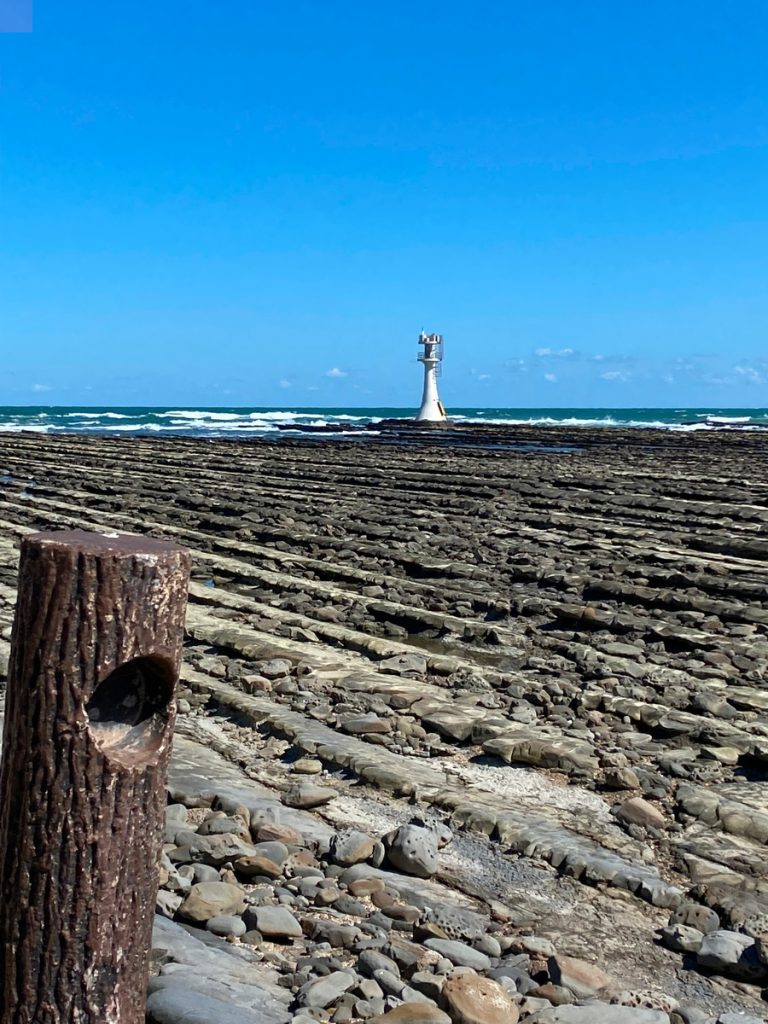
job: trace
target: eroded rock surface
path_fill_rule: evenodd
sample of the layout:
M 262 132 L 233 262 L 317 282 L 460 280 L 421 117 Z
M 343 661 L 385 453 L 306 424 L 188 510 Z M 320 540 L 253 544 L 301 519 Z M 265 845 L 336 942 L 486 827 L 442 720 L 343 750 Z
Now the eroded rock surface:
M 195 560 L 158 907 L 158 926 L 149 1012 L 156 1024 L 215 1019 L 250 1020 L 434 1022 L 493 1019 L 494 1006 L 510 1006 L 522 1021 L 699 1024 L 762 1017 L 768 974 L 768 694 L 768 618 L 766 454 L 763 438 L 748 434 L 510 430 L 488 427 L 451 436 L 391 433 L 365 443 L 204 441 L 0 435 L 0 675 L 6 671 L 15 582 L 15 537 L 26 530 L 78 527 L 147 532 L 189 545 Z

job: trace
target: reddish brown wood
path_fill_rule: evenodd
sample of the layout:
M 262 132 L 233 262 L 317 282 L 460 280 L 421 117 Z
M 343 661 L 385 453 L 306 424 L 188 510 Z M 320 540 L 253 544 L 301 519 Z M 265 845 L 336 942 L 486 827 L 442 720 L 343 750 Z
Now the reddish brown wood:
M 22 543 L 18 598 L 10 658 L 0 790 L 0 1024 L 144 1024 L 145 996 L 168 762 L 175 712 L 174 690 L 180 666 L 190 561 L 185 550 L 153 539 L 76 531 L 30 535 Z

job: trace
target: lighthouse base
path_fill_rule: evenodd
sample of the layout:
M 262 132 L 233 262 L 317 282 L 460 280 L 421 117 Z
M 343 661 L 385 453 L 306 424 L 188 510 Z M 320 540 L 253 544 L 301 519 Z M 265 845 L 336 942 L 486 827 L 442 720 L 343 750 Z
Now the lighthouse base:
M 422 407 L 415 418 L 417 422 L 436 423 L 442 423 L 447 422 L 447 416 L 444 408 L 439 400 L 437 400 Z

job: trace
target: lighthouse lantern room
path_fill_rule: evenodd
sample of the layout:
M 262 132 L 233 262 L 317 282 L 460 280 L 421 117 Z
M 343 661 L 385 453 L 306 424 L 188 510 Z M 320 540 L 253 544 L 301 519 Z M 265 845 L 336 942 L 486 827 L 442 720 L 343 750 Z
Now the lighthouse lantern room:
M 416 417 L 416 421 L 429 422 L 444 422 L 447 418 L 446 413 L 438 394 L 437 382 L 443 358 L 443 336 L 438 334 L 426 334 L 423 330 L 418 337 L 419 345 L 424 347 L 419 352 L 418 359 L 424 366 L 424 390 L 420 409 Z

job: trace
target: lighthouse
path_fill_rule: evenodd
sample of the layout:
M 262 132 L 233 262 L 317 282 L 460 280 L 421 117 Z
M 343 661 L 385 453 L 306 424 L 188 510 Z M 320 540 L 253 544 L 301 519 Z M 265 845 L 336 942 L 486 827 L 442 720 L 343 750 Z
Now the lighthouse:
M 416 421 L 429 422 L 445 422 L 447 418 L 445 410 L 438 395 L 437 382 L 443 357 L 443 336 L 438 334 L 427 334 L 422 330 L 417 343 L 424 348 L 419 350 L 418 361 L 424 364 L 424 390 L 420 409 L 416 417 Z

